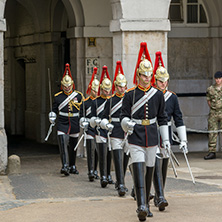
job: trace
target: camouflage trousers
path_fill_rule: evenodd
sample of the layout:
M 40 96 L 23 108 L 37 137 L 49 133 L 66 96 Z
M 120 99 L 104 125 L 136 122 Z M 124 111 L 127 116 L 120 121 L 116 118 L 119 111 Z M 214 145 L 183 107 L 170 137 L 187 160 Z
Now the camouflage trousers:
M 222 128 L 222 111 L 219 111 L 211 110 L 209 114 L 208 123 L 208 130 L 211 131 L 216 131 Z M 208 141 L 209 152 L 216 152 L 216 148 L 217 142 L 218 133 L 209 133 L 209 143 Z

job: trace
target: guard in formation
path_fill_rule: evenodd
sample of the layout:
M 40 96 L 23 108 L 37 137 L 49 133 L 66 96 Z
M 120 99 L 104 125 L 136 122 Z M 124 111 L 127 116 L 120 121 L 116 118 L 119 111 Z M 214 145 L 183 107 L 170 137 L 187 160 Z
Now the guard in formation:
M 111 176 L 111 152 L 108 148 L 107 143 L 107 130 L 100 127 L 101 120 L 103 111 L 108 98 L 110 97 L 111 90 L 112 88 L 112 84 L 108 71 L 107 66 L 103 66 L 102 71 L 100 82 L 100 87 L 98 96 L 94 101 L 93 99 L 92 110 L 92 116 L 90 120 L 90 125 L 92 128 L 96 128 L 96 141 L 98 150 L 99 162 L 100 178 L 101 188 L 105 188 L 109 182 L 110 185 L 114 183 Z
M 91 108 L 93 101 L 97 96 L 99 87 L 100 84 L 98 79 L 97 78 L 97 67 L 94 67 L 94 69 L 91 80 L 88 86 L 88 88 L 86 92 L 90 96 L 85 99 L 83 105 L 82 103 L 80 115 L 81 116 L 80 123 L 80 127 L 82 127 L 86 132 L 85 137 L 86 135 L 86 147 L 87 155 L 88 175 L 89 181 L 93 181 L 98 178 L 98 174 L 96 169 L 97 167 L 97 162 L 98 160 L 97 155 L 97 151 L 95 139 L 95 128 L 93 128 L 89 125 L 89 121 L 92 116 L 92 108 Z
M 100 124 L 103 129 L 107 130 L 110 135 L 111 145 L 114 163 L 115 169 L 116 180 L 115 186 L 118 192 L 119 196 L 124 196 L 127 190 L 125 186 L 124 177 L 126 171 L 129 158 L 127 154 L 128 149 L 127 146 L 127 140 L 124 144 L 124 132 L 121 127 L 120 120 L 120 114 L 122 106 L 123 97 L 127 86 L 127 82 L 123 72 L 123 67 L 122 69 L 121 61 L 117 61 L 116 66 L 112 89 L 112 96 L 111 98 L 107 100 L 102 117 L 102 120 Z
M 184 124 L 177 96 L 174 92 L 168 90 L 169 80 L 169 75 L 164 65 L 162 57 L 161 52 L 157 51 L 156 54 L 154 70 L 155 80 L 155 84 L 158 89 L 163 92 L 166 106 L 166 110 L 168 122 L 169 130 L 169 140 L 172 145 L 172 138 L 171 119 L 173 118 L 176 129 L 180 142 L 179 148 L 182 149 L 182 146 L 186 151 L 188 153 L 187 145 L 187 141 L 186 128 Z M 164 189 L 166 181 L 167 173 L 169 158 L 169 153 L 163 148 L 160 143 L 157 150 L 155 166 L 153 182 L 155 190 L 154 203 L 157 208 L 161 211 L 165 210 L 165 207 L 168 206 L 168 203 L 164 196 Z M 161 137 L 160 140 L 161 142 Z
M 67 176 L 71 173 L 74 174 L 79 174 L 79 173 L 76 167 L 76 152 L 74 149 L 77 143 L 80 130 L 79 123 L 79 115 L 80 107 L 84 99 L 84 97 L 81 92 L 75 90 L 75 85 L 71 73 L 69 64 L 66 64 L 65 71 L 62 78 L 61 83 L 61 88 L 62 90 L 54 95 L 54 101 L 52 106 L 52 110 L 49 114 L 49 121 L 53 124 L 55 124 L 57 118 L 57 135 L 60 153 L 61 160 L 62 164 L 61 173 Z
M 167 115 L 165 111 L 165 103 L 163 93 L 159 90 L 151 86 L 151 82 L 153 82 L 153 69 L 146 42 L 142 42 L 141 44 L 134 76 L 134 83 L 136 86 L 126 92 L 123 100 L 121 116 L 120 115 L 122 129 L 127 133 L 130 153 L 130 163 L 137 203 L 137 215 L 140 221 L 145 221 L 149 211 L 149 197 L 152 181 L 158 143 L 157 123 L 158 123 L 164 149 L 170 149 L 169 135 L 167 121 Z

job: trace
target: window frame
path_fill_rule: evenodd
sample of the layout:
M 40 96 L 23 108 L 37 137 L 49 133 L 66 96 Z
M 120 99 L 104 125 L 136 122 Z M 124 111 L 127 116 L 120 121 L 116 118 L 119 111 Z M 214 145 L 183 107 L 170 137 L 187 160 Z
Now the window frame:
M 183 15 L 181 22 L 177 21 L 169 21 L 171 22 L 171 26 L 176 27 L 209 27 L 209 18 L 207 12 L 207 11 L 204 4 L 202 0 L 197 0 L 197 3 L 188 3 L 188 0 L 181 0 L 182 8 L 182 17 Z M 187 15 L 188 5 L 196 5 L 198 6 L 197 10 L 198 16 L 197 20 L 199 21 L 196 23 L 189 23 L 187 22 L 188 18 Z M 202 7 L 205 13 L 207 21 L 206 23 L 200 23 L 200 5 L 202 5 Z M 169 17 L 170 19 L 170 16 Z

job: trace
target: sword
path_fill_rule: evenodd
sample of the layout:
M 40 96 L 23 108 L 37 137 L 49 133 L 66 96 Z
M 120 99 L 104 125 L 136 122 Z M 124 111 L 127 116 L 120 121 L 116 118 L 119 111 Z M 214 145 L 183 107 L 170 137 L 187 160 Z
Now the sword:
M 177 165 L 178 166 L 180 166 L 180 164 L 172 150 L 171 151 L 171 155 L 173 158 L 173 159 Z
M 51 85 L 50 70 L 48 67 L 48 73 L 49 87 L 49 95 L 50 107 L 51 113 L 52 111 L 52 100 Z M 47 135 L 45 139 L 45 141 L 47 141 L 52 131 L 52 127 L 56 124 L 55 123 L 51 123 L 51 124 L 48 131 Z
M 125 136 L 123 142 L 122 140 L 121 147 L 123 148 L 127 140 L 129 133 L 127 132 Z
M 111 132 L 108 132 L 107 135 L 108 139 L 108 143 L 109 151 L 111 151 L 111 145 L 110 136 Z
M 46 141 L 47 141 L 52 131 L 52 127 L 56 124 L 52 123 L 51 123 L 46 137 L 45 140 Z
M 76 145 L 74 149 L 75 152 L 78 147 L 80 143 L 84 136 L 84 134 L 82 134 Z
M 192 179 L 193 184 L 195 184 L 195 181 L 191 170 L 187 156 L 185 150 L 183 146 L 182 149 L 182 150 L 187 164 L 190 175 Z
M 171 153 L 168 147 L 167 146 L 166 150 L 170 160 L 173 170 L 175 176 L 177 179 L 177 172 L 172 158 Z

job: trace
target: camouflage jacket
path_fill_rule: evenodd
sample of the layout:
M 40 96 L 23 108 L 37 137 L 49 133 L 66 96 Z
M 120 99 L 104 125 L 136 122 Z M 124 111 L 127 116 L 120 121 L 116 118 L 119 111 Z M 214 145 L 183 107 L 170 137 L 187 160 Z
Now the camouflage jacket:
M 215 85 L 211 85 L 211 86 L 207 88 L 207 100 L 210 101 L 211 105 L 211 109 L 217 111 L 222 110 L 222 89 L 217 89 Z

